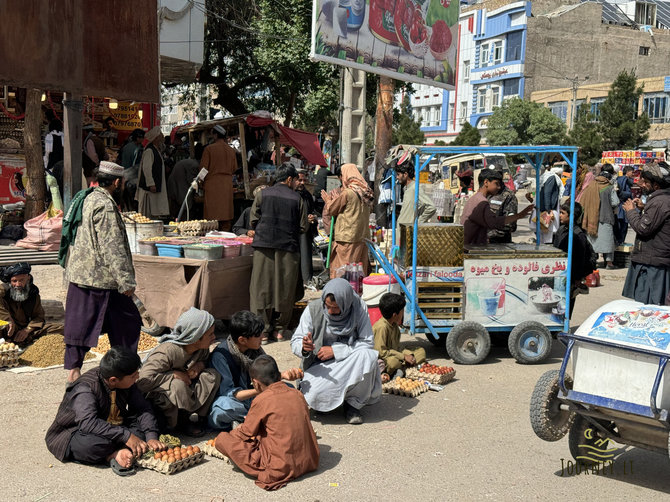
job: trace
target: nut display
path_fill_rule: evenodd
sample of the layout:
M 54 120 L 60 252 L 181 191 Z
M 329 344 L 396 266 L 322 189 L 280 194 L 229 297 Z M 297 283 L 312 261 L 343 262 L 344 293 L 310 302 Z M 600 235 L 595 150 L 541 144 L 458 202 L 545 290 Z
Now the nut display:
M 125 212 L 121 214 L 125 220 L 137 223 L 153 223 L 160 220 L 152 220 L 141 214 L 136 212 Z
M 21 354 L 19 363 L 23 365 L 42 368 L 58 365 L 62 365 L 64 361 L 65 345 L 63 336 L 58 334 L 53 334 L 40 337 Z M 90 352 L 85 355 L 86 360 L 96 357 Z
M 137 352 L 143 352 L 152 349 L 158 345 L 157 340 L 153 337 L 141 331 L 139 338 Z M 97 346 L 92 348 L 91 350 L 97 353 L 101 354 L 105 354 L 111 348 L 109 340 L 108 335 L 105 334 L 99 338 Z

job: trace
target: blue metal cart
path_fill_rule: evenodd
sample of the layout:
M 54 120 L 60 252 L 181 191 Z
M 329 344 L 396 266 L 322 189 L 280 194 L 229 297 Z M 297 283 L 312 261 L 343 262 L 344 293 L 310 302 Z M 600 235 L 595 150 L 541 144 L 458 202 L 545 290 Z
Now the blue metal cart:
M 517 316 L 513 322 L 499 323 L 485 326 L 462 315 L 460 319 L 438 320 L 430 317 L 419 305 L 418 280 L 406 281 L 401 277 L 403 273 L 394 259 L 398 250 L 396 235 L 396 205 L 394 200 L 392 219 L 392 237 L 394 245 L 388 260 L 376 244 L 368 243 L 371 252 L 386 274 L 393 276 L 400 285 L 407 299 L 408 327 L 411 334 L 424 333 L 430 341 L 436 344 L 445 344 L 449 355 L 455 362 L 462 364 L 476 364 L 484 360 L 489 353 L 491 342 L 489 331 L 510 335 L 508 341 L 509 349 L 519 363 L 538 363 L 550 354 L 553 332 L 569 331 L 570 265 L 572 260 L 573 230 L 574 223 L 571 217 L 567 264 L 564 271 L 565 307 L 560 324 L 553 323 L 550 328 L 538 322 L 523 322 L 522 316 Z M 553 154 L 558 155 L 572 167 L 571 193 L 575 194 L 577 166 L 577 146 L 550 146 L 534 146 L 440 147 L 412 146 L 414 160 L 416 187 L 413 201 L 416 215 L 418 206 L 420 185 L 420 172 L 427 169 L 430 163 L 448 156 L 465 153 L 490 155 L 494 154 L 523 155 L 536 169 L 536 188 L 540 185 L 540 173 L 547 155 Z M 413 223 L 411 268 L 406 269 L 411 278 L 417 278 L 418 222 L 416 218 Z M 540 248 L 540 223 L 538 217 L 536 225 L 536 249 Z M 461 293 L 464 303 L 467 292 L 465 284 Z M 571 200 L 571 215 L 574 214 L 574 196 Z M 536 204 L 539 204 L 541 195 L 538 189 Z M 392 191 L 395 197 L 395 178 Z

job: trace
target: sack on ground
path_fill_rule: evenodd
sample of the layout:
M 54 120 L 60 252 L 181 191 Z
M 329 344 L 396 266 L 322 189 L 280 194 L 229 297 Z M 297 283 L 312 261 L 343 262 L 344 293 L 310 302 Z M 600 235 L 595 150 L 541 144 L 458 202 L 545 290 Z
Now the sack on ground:
M 63 212 L 59 210 L 55 211 L 49 210 L 24 223 L 24 227 L 26 231 L 26 238 L 19 240 L 16 244 L 17 247 L 32 249 L 36 249 L 42 251 L 59 251 L 63 220 Z

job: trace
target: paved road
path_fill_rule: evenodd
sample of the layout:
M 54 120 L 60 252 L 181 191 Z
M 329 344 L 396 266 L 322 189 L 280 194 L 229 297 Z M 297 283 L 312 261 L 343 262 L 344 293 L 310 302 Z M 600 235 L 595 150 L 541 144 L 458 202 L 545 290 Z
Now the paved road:
M 494 348 L 485 363 L 477 366 L 457 366 L 457 379 L 439 393 L 430 392 L 415 399 L 384 395 L 380 403 L 363 411 L 367 422 L 359 427 L 344 424 L 339 413 L 313 416 L 321 450 L 320 469 L 273 494 L 264 493 L 251 480 L 215 458 L 171 477 L 144 470 L 129 478 L 119 478 L 109 470 L 57 462 L 45 448 L 43 438 L 59 404 L 64 389 L 65 373 L 61 369 L 18 375 L 0 371 L 0 472 L 2 501 L 209 501 L 266 500 L 284 501 L 449 500 L 666 500 L 670 487 L 670 461 L 667 456 L 631 448 L 621 455 L 613 474 L 567 476 L 560 468 L 570 457 L 566 438 L 553 444 L 541 441 L 533 434 L 528 417 L 530 395 L 537 379 L 547 370 L 558 368 L 564 349 L 555 344 L 550 360 L 538 366 L 517 365 L 505 348 Z M 600 305 L 618 298 L 626 271 L 603 271 L 603 286 L 578 299 L 574 320 L 578 323 Z M 267 351 L 278 359 L 282 369 L 297 363 L 286 342 L 268 346 Z M 435 348 L 421 338 L 417 339 L 438 363 L 446 363 L 444 350 Z

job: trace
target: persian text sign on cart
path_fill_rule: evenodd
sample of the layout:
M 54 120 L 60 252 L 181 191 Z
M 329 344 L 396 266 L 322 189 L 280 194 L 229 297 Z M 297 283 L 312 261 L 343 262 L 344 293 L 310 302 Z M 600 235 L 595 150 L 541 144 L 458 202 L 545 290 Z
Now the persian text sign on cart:
M 454 89 L 458 39 L 459 2 L 454 0 L 363 0 L 314 0 L 311 59 L 346 66 L 403 80 Z

